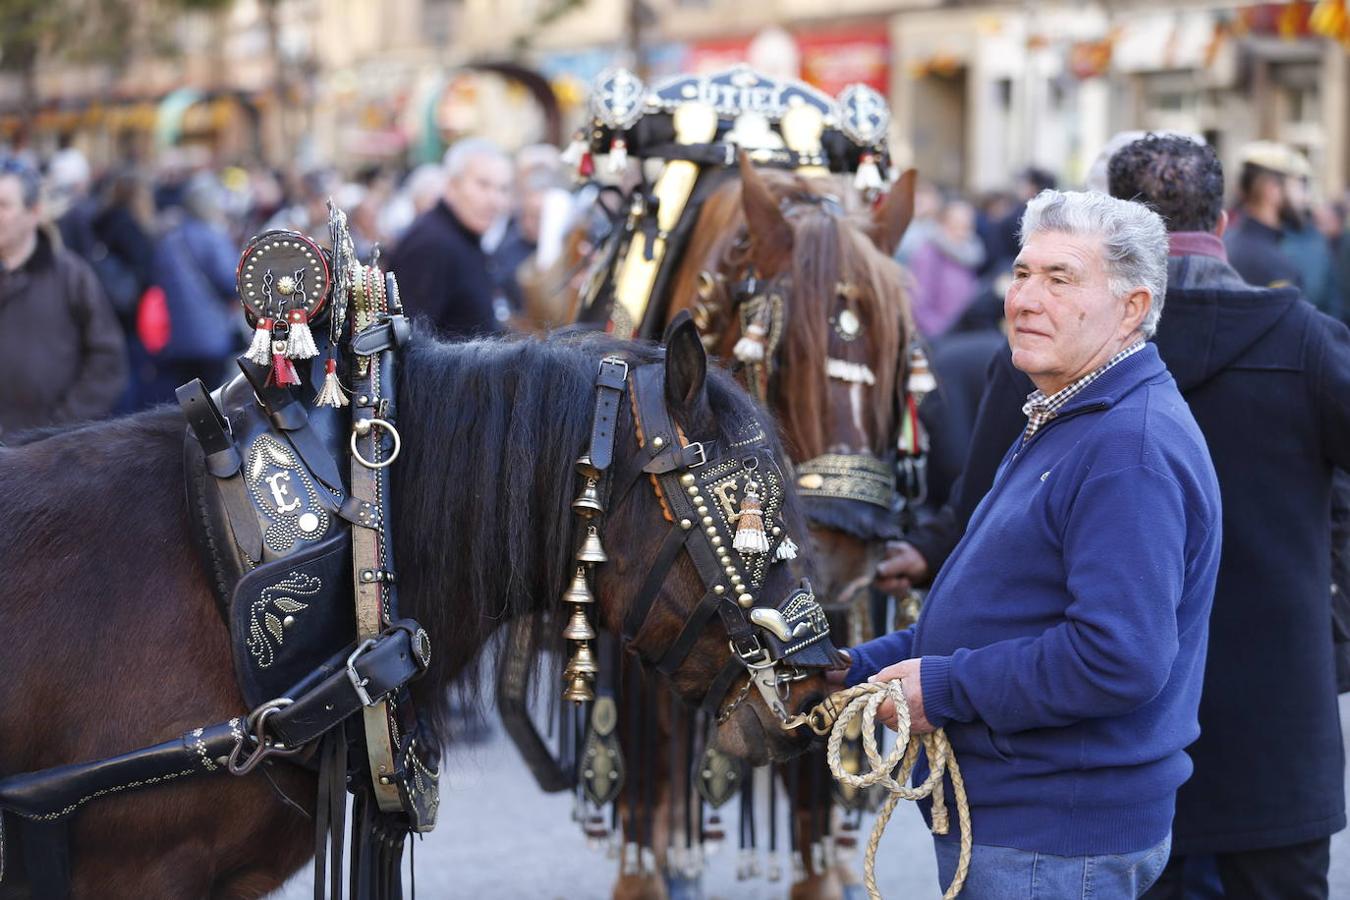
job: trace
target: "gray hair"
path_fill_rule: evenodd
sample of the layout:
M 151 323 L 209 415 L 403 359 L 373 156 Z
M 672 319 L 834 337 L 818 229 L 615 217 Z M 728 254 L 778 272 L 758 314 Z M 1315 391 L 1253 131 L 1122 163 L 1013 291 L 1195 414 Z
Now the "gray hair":
M 454 180 L 462 174 L 472 160 L 483 157 L 498 159 L 510 163 L 509 156 L 494 142 L 485 138 L 472 137 L 458 141 L 446 151 L 441 164 L 446 180 Z
M 1108 283 L 1113 294 L 1120 299 L 1142 286 L 1151 293 L 1151 305 L 1139 327 L 1145 339 L 1154 336 L 1162 312 L 1167 282 L 1168 235 L 1162 218 L 1141 204 L 1093 192 L 1062 192 L 1046 189 L 1029 202 L 1021 222 L 1021 240 L 1024 245 L 1030 235 L 1043 232 L 1057 232 L 1080 236 L 1095 236 L 1101 239 L 1102 254 L 1108 266 Z

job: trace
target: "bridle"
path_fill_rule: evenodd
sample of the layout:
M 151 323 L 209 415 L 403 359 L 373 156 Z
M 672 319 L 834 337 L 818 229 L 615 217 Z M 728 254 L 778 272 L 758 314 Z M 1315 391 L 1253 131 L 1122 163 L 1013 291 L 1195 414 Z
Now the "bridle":
M 665 366 L 656 362 L 633 367 L 617 356 L 603 359 L 596 380 L 597 409 L 589 453 L 590 466 L 599 471 L 598 492 L 619 501 L 645 479 L 653 484 L 670 527 L 622 623 L 623 637 L 644 664 L 669 677 L 683 664 L 713 618 L 721 620 L 733 652 L 699 703 L 700 708 L 723 721 L 754 685 L 767 705 L 785 726 L 793 719 L 786 707 L 788 686 L 809 676 L 810 670 L 837 667 L 840 659 L 830 640 L 828 623 L 805 578 L 778 603 L 761 605 L 760 594 L 772 566 L 795 557 L 795 549 L 782 518 L 785 485 L 768 436 L 756 421 L 747 424 L 742 435 L 722 449 L 716 442 L 687 442 L 665 404 Z M 681 551 L 688 554 L 700 577 L 705 592 L 674 639 L 661 649 L 642 646 L 646 623 Z M 639 451 L 610 472 L 619 399 L 628 394 Z M 752 531 L 746 516 L 762 523 L 762 540 L 755 549 L 744 549 L 741 529 Z M 729 710 L 721 710 L 727 693 L 740 676 L 748 675 L 750 684 Z

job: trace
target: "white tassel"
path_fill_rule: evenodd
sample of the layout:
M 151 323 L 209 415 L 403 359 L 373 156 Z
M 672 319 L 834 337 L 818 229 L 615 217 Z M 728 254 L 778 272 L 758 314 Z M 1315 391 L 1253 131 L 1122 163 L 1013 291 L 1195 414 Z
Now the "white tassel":
M 340 408 L 348 405 L 349 401 L 336 373 L 336 361 L 331 358 L 326 361 L 326 375 L 322 386 L 315 400 L 315 406 L 328 406 L 334 408 Z
M 910 347 L 909 356 L 909 373 L 906 384 L 906 389 L 909 394 L 921 397 L 936 390 L 937 384 L 932 372 L 926 355 L 920 346 L 916 344 Z
M 288 315 L 290 330 L 287 345 L 286 355 L 291 359 L 311 359 L 318 356 L 318 351 L 310 328 L 308 324 L 308 315 L 302 310 L 292 310 Z
M 251 342 L 246 354 L 246 358 L 257 365 L 262 366 L 271 365 L 271 331 L 273 323 L 272 319 L 264 318 L 259 319 Z
M 861 192 L 871 192 L 880 190 L 885 186 L 880 170 L 875 161 L 874 154 L 863 154 L 855 174 L 854 187 Z
M 827 376 L 845 382 L 869 385 L 875 385 L 876 381 L 875 375 L 868 365 L 828 357 L 826 369 Z
M 737 359 L 746 363 L 755 363 L 763 361 L 765 354 L 765 338 L 767 331 L 765 327 L 757 322 L 748 326 L 745 335 L 740 338 L 735 345 L 733 351 Z
M 578 134 L 569 144 L 560 156 L 560 161 L 567 167 L 574 170 L 579 166 L 587 148 L 586 142 Z
M 791 538 L 785 535 L 775 551 L 775 558 L 780 561 L 785 561 L 797 558 L 798 554 L 798 548 Z
M 627 170 L 628 160 L 627 145 L 624 139 L 616 137 L 611 144 L 607 162 L 608 171 L 615 176 L 621 175 Z

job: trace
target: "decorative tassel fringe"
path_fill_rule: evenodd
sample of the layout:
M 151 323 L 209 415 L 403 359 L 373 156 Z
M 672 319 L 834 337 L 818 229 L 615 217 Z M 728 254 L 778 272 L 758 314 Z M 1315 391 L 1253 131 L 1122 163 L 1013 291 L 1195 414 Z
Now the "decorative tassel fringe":
M 575 170 L 579 169 L 582 159 L 587 150 L 588 145 L 581 135 L 577 134 L 568 145 L 560 157 L 560 161 L 567 167 Z
M 861 192 L 880 191 L 884 186 L 884 182 L 874 154 L 866 153 L 861 156 L 854 180 L 854 187 Z
M 271 360 L 271 332 L 273 325 L 273 319 L 263 318 L 258 321 L 252 340 L 246 354 L 246 358 L 257 365 L 265 367 Z
M 909 351 L 909 372 L 906 387 L 908 393 L 921 397 L 934 391 L 937 386 L 936 380 L 931 371 L 927 357 L 922 348 L 917 345 L 912 345 Z
M 865 364 L 855 363 L 835 358 L 828 358 L 826 368 L 827 376 L 845 382 L 869 385 L 875 385 L 876 381 L 875 373 Z
M 285 356 L 284 349 L 285 344 L 279 341 L 273 343 L 272 366 L 272 379 L 275 384 L 282 387 L 301 384 L 298 373 L 293 363 Z
M 340 408 L 348 405 L 349 401 L 336 373 L 336 360 L 330 357 L 325 363 L 326 373 L 323 384 L 315 400 L 315 406 L 328 406 L 334 408 Z
M 748 483 L 737 514 L 737 529 L 732 546 L 738 551 L 753 553 L 766 553 L 770 548 L 764 529 L 762 505 L 754 482 Z
M 613 175 L 621 175 L 627 170 L 628 158 L 626 141 L 622 138 L 616 137 L 611 144 L 607 162 L 608 171 Z
M 286 353 L 287 357 L 291 359 L 311 359 L 318 356 L 318 351 L 310 328 L 308 324 L 308 315 L 302 310 L 293 310 L 287 315 L 290 328 Z
M 795 559 L 798 555 L 798 548 L 794 541 L 789 537 L 785 535 L 775 551 L 775 558 L 780 561 L 783 561 Z
M 765 338 L 768 330 L 761 324 L 755 321 L 747 327 L 745 335 L 740 338 L 735 345 L 733 351 L 737 359 L 746 363 L 755 363 L 763 361 L 765 354 Z
M 577 171 L 580 177 L 589 179 L 594 175 L 595 167 L 593 156 L 590 150 L 586 149 L 583 153 L 577 167 Z

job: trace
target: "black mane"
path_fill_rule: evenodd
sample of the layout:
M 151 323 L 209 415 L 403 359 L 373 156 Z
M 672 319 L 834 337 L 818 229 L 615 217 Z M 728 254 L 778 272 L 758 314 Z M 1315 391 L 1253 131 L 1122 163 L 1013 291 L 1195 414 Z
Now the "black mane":
M 457 674 L 468 696 L 476 689 L 479 653 L 503 621 L 554 607 L 572 575 L 576 536 L 571 506 L 580 485 L 573 466 L 587 446 L 594 407 L 594 380 L 601 357 L 620 354 L 634 364 L 660 361 L 662 351 L 654 345 L 619 342 L 599 334 L 572 331 L 544 339 L 528 338 L 446 343 L 424 338 L 414 340 L 400 358 L 397 412 L 404 453 L 392 472 L 397 565 L 405 614 L 415 616 L 434 637 L 431 685 L 442 685 Z M 710 367 L 707 393 L 721 441 L 730 441 L 747 422 L 758 421 L 773 441 L 773 425 L 728 374 Z M 559 644 L 560 624 L 539 637 L 541 642 Z M 632 430 L 630 413 L 621 408 L 619 431 Z M 798 520 L 796 509 L 785 510 L 789 523 Z M 612 553 L 618 538 L 606 538 Z

